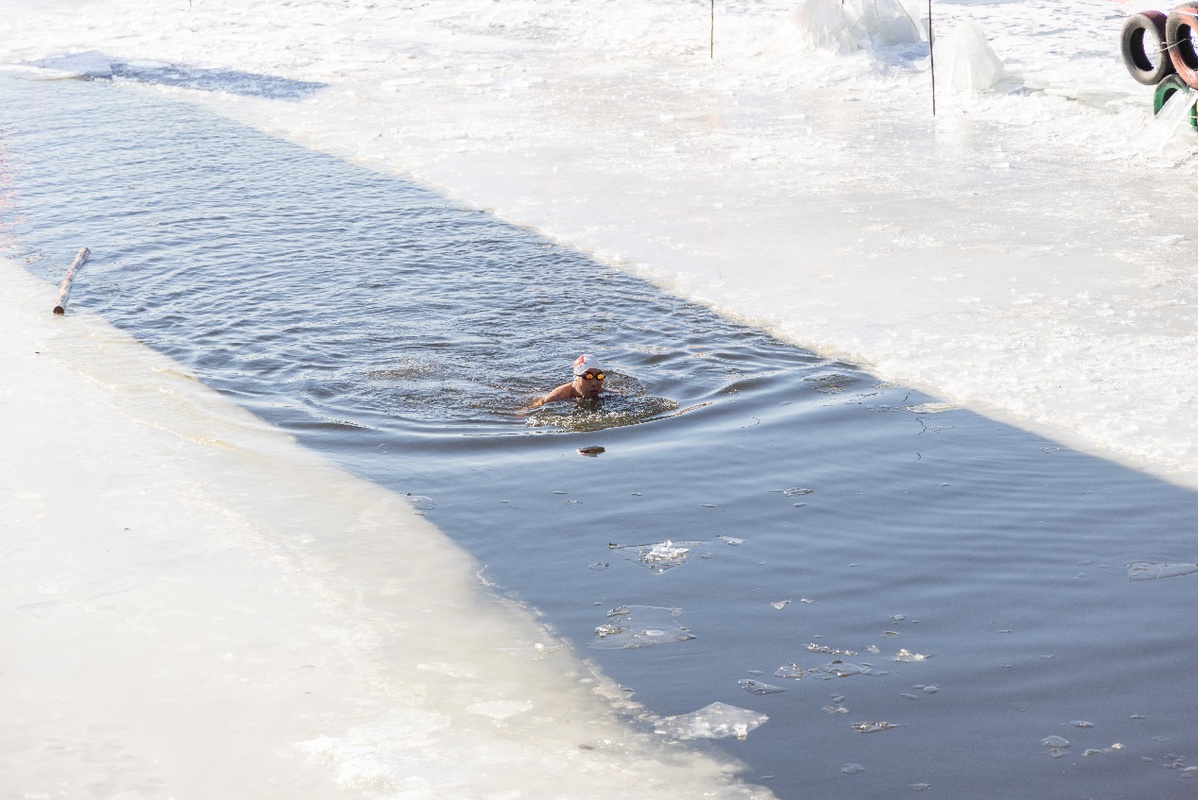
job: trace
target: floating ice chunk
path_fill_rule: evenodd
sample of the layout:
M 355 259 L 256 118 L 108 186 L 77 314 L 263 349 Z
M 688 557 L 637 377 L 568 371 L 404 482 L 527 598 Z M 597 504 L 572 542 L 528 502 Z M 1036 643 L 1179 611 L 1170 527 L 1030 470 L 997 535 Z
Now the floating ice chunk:
M 703 543 L 699 541 L 680 542 L 676 543 L 669 539 L 663 542 L 645 545 L 608 545 L 612 549 L 623 551 L 633 554 L 630 559 L 647 567 L 653 571 L 660 573 L 684 563 L 690 553 L 692 548 Z
M 1128 564 L 1128 580 L 1150 580 L 1187 575 L 1198 571 L 1198 564 L 1137 562 Z
M 859 722 L 851 724 L 853 729 L 863 733 L 876 732 L 890 730 L 899 726 L 885 721 L 873 721 L 871 722 Z
M 855 675 L 866 675 L 873 674 L 873 669 L 865 665 L 859 665 L 841 661 L 842 660 L 836 660 L 821 667 L 818 671 L 838 677 L 847 677 Z
M 913 653 L 905 649 L 900 649 L 896 654 L 894 660 L 898 662 L 918 662 L 926 660 L 929 656 L 918 653 Z
M 791 679 L 801 679 L 807 672 L 797 664 L 781 665 L 774 673 L 775 677 Z
M 920 404 L 904 406 L 905 410 L 917 414 L 925 415 L 942 413 L 956 409 L 956 406 L 950 403 L 942 402 L 928 402 Z
M 436 507 L 436 502 L 432 498 L 425 496 L 408 494 L 405 498 L 415 514 L 423 516 Z
M 807 647 L 808 651 L 816 653 L 826 654 L 851 656 L 856 655 L 855 651 L 844 649 L 834 649 L 828 646 L 815 643 L 809 643 Z
M 739 686 L 750 693 L 760 695 L 764 695 L 784 692 L 786 689 L 750 679 L 744 679 L 737 682 Z
M 679 739 L 719 739 L 733 737 L 743 740 L 749 732 L 758 727 L 769 719 L 767 715 L 719 702 L 715 702 L 697 711 L 687 714 L 664 718 L 658 721 L 655 728 L 657 733 L 672 736 Z
M 970 20 L 964 20 L 946 36 L 936 38 L 934 49 L 938 84 L 956 92 L 990 89 L 1001 79 L 1003 74 L 1003 65 L 988 43 L 980 24 Z
M 596 637 L 589 646 L 601 649 L 633 649 L 654 645 L 686 641 L 697 638 L 676 621 L 682 609 L 645 606 L 620 606 L 608 612 L 608 622 L 595 628 Z
M 1062 737 L 1054 735 L 1049 736 L 1042 740 L 1042 744 L 1050 750 L 1050 755 L 1055 758 L 1059 758 L 1071 747 L 1071 743 Z
M 724 535 L 720 535 L 716 537 L 731 546 L 738 546 L 745 543 L 745 539 Z
M 788 599 L 769 603 L 771 606 L 778 610 L 782 610 L 785 606 L 789 605 L 792 601 Z
M 841 771 L 844 774 L 861 774 L 865 772 L 865 766 L 855 763 L 850 763 L 842 766 Z
M 686 558 L 689 553 L 689 548 L 676 545 L 670 540 L 653 545 L 643 552 L 642 558 L 644 562 L 656 565 L 660 565 L 663 569 L 681 564 Z

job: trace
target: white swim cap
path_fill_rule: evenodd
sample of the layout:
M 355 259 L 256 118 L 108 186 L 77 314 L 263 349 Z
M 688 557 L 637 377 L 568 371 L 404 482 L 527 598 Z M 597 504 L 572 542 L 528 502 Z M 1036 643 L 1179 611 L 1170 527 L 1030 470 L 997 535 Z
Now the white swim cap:
M 604 372 L 602 367 L 595 356 L 588 354 L 582 354 L 573 362 L 573 375 L 577 377 L 589 371 L 595 373 Z

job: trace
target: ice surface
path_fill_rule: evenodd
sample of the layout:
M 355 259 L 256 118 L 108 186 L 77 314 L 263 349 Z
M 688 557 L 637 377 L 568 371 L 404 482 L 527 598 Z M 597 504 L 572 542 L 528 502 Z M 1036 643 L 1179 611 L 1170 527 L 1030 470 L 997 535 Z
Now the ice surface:
M 657 722 L 655 728 L 658 733 L 667 735 L 680 739 L 720 739 L 734 737 L 742 740 L 750 732 L 770 719 L 767 715 L 719 702 L 715 702 L 689 714 L 663 718 Z

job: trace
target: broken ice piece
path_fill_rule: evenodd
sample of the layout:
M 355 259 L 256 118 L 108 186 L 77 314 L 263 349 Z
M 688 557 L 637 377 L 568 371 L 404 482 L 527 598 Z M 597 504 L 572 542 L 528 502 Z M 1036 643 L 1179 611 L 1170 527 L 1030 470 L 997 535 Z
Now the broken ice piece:
M 412 509 L 414 514 L 424 516 L 430 511 L 436 508 L 436 501 L 427 496 L 407 494 L 405 498 Z
M 783 609 L 787 605 L 789 605 L 792 601 L 788 599 L 769 603 L 771 606 L 778 610 Z
M 601 649 L 634 649 L 653 645 L 686 641 L 696 637 L 676 621 L 682 609 L 645 606 L 620 606 L 607 613 L 609 621 L 595 629 L 596 637 L 589 646 Z
M 750 679 L 743 679 L 737 682 L 741 688 L 753 694 L 762 695 L 784 692 L 786 689 Z
M 913 653 L 905 649 L 900 649 L 896 655 L 894 660 L 898 662 L 917 662 L 926 660 L 929 656 L 925 655 L 925 654 Z
M 823 666 L 818 671 L 839 677 L 847 677 L 862 674 L 872 674 L 873 670 L 867 666 L 854 664 L 836 660 Z
M 646 566 L 653 571 L 660 573 L 684 563 L 693 547 L 703 543 L 699 541 L 679 542 L 667 541 L 644 545 L 627 545 L 609 544 L 609 549 L 627 551 L 636 554 L 628 559 Z
M 1069 741 L 1060 736 L 1052 735 L 1042 740 L 1042 744 L 1049 749 L 1051 757 L 1060 758 L 1071 746 Z
M 805 670 L 797 664 L 781 665 L 774 673 L 775 677 L 794 679 L 800 679 L 805 675 Z
M 888 730 L 898 726 L 885 721 L 877 721 L 875 722 L 860 722 L 851 724 L 853 729 L 864 733 Z
M 731 546 L 737 546 L 745 543 L 745 539 L 724 535 L 719 535 L 716 537 Z
M 1187 575 L 1198 571 L 1198 564 L 1137 562 L 1128 564 L 1128 580 L 1150 580 Z
M 769 719 L 767 715 L 719 702 L 715 702 L 692 713 L 664 718 L 658 721 L 655 727 L 657 733 L 672 736 L 679 739 L 719 739 L 733 737 L 742 740 L 751 732 Z

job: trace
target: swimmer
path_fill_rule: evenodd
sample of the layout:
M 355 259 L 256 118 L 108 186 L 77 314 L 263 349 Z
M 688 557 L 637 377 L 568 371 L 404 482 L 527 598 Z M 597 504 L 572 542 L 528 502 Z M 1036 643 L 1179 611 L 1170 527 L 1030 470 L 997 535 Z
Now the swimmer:
M 594 355 L 582 354 L 573 363 L 573 380 L 558 387 L 549 393 L 533 401 L 528 408 L 535 408 L 551 402 L 573 399 L 591 399 L 603 394 L 611 394 L 611 391 L 604 389 L 603 384 L 605 373 Z

